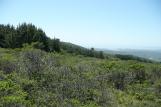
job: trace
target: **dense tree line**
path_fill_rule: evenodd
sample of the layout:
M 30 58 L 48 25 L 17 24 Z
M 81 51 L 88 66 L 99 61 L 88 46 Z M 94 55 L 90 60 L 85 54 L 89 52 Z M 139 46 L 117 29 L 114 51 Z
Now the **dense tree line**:
M 48 51 L 53 52 L 61 52 L 61 50 L 65 50 L 66 52 L 78 54 L 88 56 L 102 58 L 104 58 L 104 55 L 102 51 L 99 52 L 92 49 L 87 49 L 83 47 L 68 43 L 62 42 L 60 42 L 60 40 L 56 38 L 52 39 L 48 37 L 42 29 L 38 28 L 32 24 L 28 24 L 25 23 L 21 24 L 16 27 L 13 26 L 8 24 L 9 25 L 0 25 L 0 47 L 5 48 L 22 48 L 23 46 L 23 44 L 31 44 L 34 42 L 36 42 L 35 46 L 33 47 L 44 50 L 48 52 Z
M 46 35 L 41 29 L 37 28 L 33 25 L 31 24 L 27 24 L 25 23 L 20 25 L 15 28 L 14 26 L 8 25 L 0 25 L 0 29 L 1 41 L 2 41 L 1 43 L 1 47 L 6 48 L 18 48 L 22 47 L 24 43 L 28 43 L 31 44 L 33 42 L 42 42 L 45 46 L 46 51 L 47 49 L 47 41 L 48 37 Z

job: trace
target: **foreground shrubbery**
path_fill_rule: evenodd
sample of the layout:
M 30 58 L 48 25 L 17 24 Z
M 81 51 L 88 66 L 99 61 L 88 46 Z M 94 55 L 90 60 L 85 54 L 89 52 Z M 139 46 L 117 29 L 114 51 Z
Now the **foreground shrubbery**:
M 40 107 L 38 106 L 61 107 L 160 107 L 161 103 L 161 65 L 159 64 L 146 63 L 135 61 L 124 61 L 112 58 L 113 59 L 103 59 L 91 58 L 78 55 L 73 56 L 67 53 L 49 53 L 36 49 L 26 46 L 25 48 L 19 49 L 0 49 L 0 101 L 0 106 L 9 107 L 35 106 Z

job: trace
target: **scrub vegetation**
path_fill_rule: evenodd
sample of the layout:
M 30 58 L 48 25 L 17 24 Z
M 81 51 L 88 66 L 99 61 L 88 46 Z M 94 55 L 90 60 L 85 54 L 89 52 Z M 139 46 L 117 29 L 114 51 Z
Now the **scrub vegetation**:
M 0 107 L 161 107 L 161 65 L 160 63 L 137 57 L 129 55 L 125 56 L 119 55 L 111 55 L 105 54 L 101 51 L 97 51 L 93 48 L 89 49 L 76 45 L 69 43 L 63 42 L 56 38 L 52 39 L 46 36 L 42 29 L 38 28 L 31 24 L 24 23 L 16 27 L 9 25 L 0 25 L 0 95 Z

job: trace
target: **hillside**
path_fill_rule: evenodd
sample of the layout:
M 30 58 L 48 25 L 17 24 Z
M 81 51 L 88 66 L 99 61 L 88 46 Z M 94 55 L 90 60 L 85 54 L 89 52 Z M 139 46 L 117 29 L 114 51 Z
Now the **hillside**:
M 102 49 L 105 53 L 116 54 L 128 55 L 132 55 L 144 58 L 157 61 L 161 62 L 161 50 L 143 50 L 129 49 L 121 49 L 116 51 L 114 50 L 110 50 Z M 100 48 L 99 50 L 101 50 Z
M 2 25 L 0 27 L 0 99 L 0 107 L 161 107 L 161 64 L 157 62 L 149 61 L 149 60 L 131 56 L 117 56 L 105 54 L 101 51 L 97 51 L 93 48 L 89 49 L 70 43 L 63 42 L 56 38 L 52 39 L 46 36 L 45 32 L 31 24 L 22 24 L 17 27 Z
M 61 39 L 55 38 L 49 38 L 46 34 L 41 28 L 37 28 L 35 25 L 31 24 L 28 24 L 24 23 L 15 27 L 12 25 L 5 25 L 1 24 L 0 27 L 0 47 L 3 48 L 10 48 L 14 49 L 17 48 L 21 48 L 26 45 L 31 45 L 35 48 L 43 50 L 47 52 L 59 52 L 63 51 L 74 54 L 79 54 L 87 56 L 100 58 L 104 58 L 103 52 L 101 51 L 95 51 L 95 49 L 94 48 L 88 49 L 71 43 L 67 43 L 62 41 L 59 40 Z
M 4 106 L 6 107 L 10 106 L 14 107 L 27 106 L 39 106 L 66 107 L 70 106 L 75 107 L 81 106 L 82 107 L 141 107 L 160 107 L 160 100 L 161 68 L 160 64 L 145 63 L 136 61 L 127 61 L 119 60 L 114 58 L 110 59 L 101 59 L 89 57 L 85 57 L 80 55 L 73 55 L 66 53 L 62 54 L 56 53 L 51 53 L 27 47 L 20 49 L 0 49 L 0 71 L 0 97 L 1 101 L 0 106 Z

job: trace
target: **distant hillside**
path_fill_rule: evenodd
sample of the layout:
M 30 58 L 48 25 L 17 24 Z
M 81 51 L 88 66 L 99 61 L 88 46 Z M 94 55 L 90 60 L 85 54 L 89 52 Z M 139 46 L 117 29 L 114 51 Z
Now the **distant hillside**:
M 108 50 L 104 49 L 103 51 L 106 53 L 115 54 L 130 55 L 132 55 L 144 58 L 157 61 L 161 61 L 161 50 L 142 50 L 128 49 L 113 50 Z

